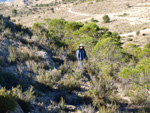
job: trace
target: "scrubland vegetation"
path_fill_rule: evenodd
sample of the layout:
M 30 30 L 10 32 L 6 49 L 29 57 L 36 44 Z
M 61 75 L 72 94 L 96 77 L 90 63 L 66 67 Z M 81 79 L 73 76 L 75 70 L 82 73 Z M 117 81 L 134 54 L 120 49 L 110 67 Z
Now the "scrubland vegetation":
M 8 22 L 4 22 L 4 19 L 1 15 L 0 22 L 1 33 L 3 33 L 2 39 L 5 37 L 23 44 L 23 46 L 17 47 L 12 44 L 8 44 L 8 50 L 5 50 L 7 54 L 6 58 L 0 54 L 0 65 L 2 68 L 0 71 L 0 84 L 2 87 L 0 90 L 0 112 L 6 112 L 9 110 L 14 110 L 17 102 L 25 112 L 29 112 L 32 108 L 32 104 L 34 99 L 44 93 L 55 90 L 58 92 L 66 92 L 69 94 L 76 94 L 78 98 L 72 102 L 73 106 L 76 103 L 81 106 L 79 110 L 84 112 L 89 111 L 93 112 L 97 111 L 106 113 L 110 112 L 114 113 L 119 109 L 121 104 L 125 103 L 131 106 L 133 105 L 140 106 L 146 111 L 145 105 L 148 108 L 145 103 L 150 101 L 149 98 L 149 91 L 150 87 L 149 83 L 150 79 L 150 73 L 149 69 L 150 65 L 150 45 L 148 42 L 142 50 L 136 45 L 129 43 L 122 48 L 121 38 L 118 33 L 112 32 L 108 29 L 104 27 L 100 27 L 94 22 L 84 24 L 80 22 L 69 22 L 63 19 L 47 19 L 42 23 L 36 23 L 29 29 L 17 24 L 15 28 Z M 85 64 L 85 68 L 82 70 L 77 70 L 76 51 L 80 43 L 84 43 L 89 59 Z M 42 50 L 51 51 L 51 56 L 55 63 L 52 67 L 48 60 L 43 60 L 43 58 L 33 53 L 42 48 Z M 60 109 L 67 112 L 65 104 L 71 104 L 69 97 L 65 96 L 62 94 L 55 98 L 57 105 L 60 105 Z M 17 65 L 25 64 L 26 66 L 27 75 L 18 70 L 15 72 L 4 72 L 7 70 L 3 70 L 9 65 L 12 66 Z M 82 91 L 83 81 L 87 81 L 83 84 L 89 83 L 87 90 Z M 123 100 L 119 93 L 123 94 L 130 102 Z M 106 23 L 110 20 L 106 17 Z M 3 106 L 4 101 L 6 106 Z M 2 49 L 1 45 L 0 49 Z

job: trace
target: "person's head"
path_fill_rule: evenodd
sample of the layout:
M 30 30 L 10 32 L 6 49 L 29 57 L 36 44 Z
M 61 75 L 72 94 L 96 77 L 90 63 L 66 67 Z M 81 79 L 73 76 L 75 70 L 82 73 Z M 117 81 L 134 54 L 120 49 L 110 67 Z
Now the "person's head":
M 84 49 L 84 45 L 82 44 L 80 44 L 79 49 Z

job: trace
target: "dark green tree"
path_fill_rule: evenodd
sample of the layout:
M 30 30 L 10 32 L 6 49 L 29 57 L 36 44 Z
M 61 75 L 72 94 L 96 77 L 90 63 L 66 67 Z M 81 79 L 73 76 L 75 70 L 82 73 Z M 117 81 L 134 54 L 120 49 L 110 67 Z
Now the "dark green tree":
M 103 22 L 105 23 L 109 23 L 110 21 L 110 19 L 108 15 L 104 15 L 103 18 Z

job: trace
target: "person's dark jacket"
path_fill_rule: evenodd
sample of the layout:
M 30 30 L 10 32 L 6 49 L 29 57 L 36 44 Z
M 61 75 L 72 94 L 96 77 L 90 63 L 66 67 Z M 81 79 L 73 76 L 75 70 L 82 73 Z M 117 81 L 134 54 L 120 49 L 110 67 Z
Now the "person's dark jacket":
M 77 60 L 81 60 L 81 62 L 84 58 L 85 59 L 87 60 L 88 58 L 86 54 L 86 51 L 82 49 L 78 49 L 76 52 L 77 58 Z

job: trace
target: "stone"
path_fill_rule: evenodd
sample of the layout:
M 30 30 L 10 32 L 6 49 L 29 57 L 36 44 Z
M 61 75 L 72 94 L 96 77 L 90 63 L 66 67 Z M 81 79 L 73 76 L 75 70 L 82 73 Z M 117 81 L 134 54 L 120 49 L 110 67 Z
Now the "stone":
M 75 111 L 76 109 L 76 107 L 72 105 L 66 105 L 66 110 L 71 111 Z

